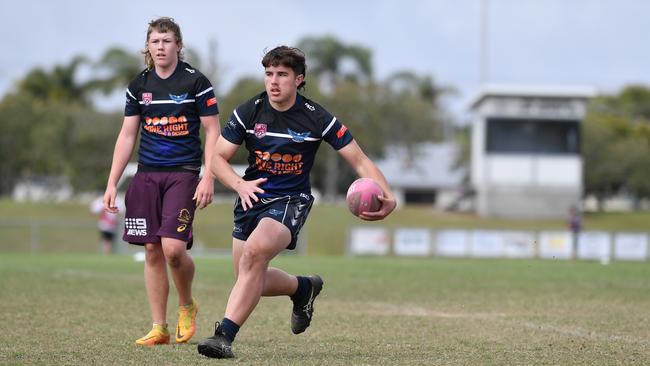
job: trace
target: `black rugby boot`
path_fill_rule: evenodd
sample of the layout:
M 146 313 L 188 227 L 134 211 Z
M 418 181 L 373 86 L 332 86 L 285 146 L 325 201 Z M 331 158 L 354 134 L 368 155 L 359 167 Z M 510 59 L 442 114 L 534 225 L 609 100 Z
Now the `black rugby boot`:
M 214 335 L 199 342 L 197 348 L 199 353 L 210 358 L 234 358 L 235 356 L 232 350 L 231 342 L 227 338 L 220 325 L 219 322 L 216 322 Z
M 311 290 L 307 301 L 303 303 L 298 303 L 294 302 L 291 319 L 291 329 L 294 334 L 299 334 L 305 331 L 310 325 L 314 309 L 313 305 L 315 299 L 321 291 L 324 283 L 321 277 L 317 275 L 307 276 L 311 284 Z

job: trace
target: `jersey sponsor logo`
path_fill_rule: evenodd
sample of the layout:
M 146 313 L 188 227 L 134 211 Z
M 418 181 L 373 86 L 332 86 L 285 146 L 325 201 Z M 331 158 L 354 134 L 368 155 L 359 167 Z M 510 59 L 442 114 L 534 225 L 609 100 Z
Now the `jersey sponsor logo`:
M 235 121 L 231 120 L 230 119 L 227 123 L 227 127 L 229 128 L 236 129 L 237 125 Z
M 206 101 L 206 105 L 209 107 L 215 104 L 217 104 L 217 100 L 216 97 L 213 97 L 211 98 Z
M 261 139 L 262 138 L 266 135 L 267 131 L 267 125 L 262 123 L 256 123 L 254 127 L 254 134 L 257 138 Z
M 142 93 L 142 101 L 144 105 L 150 105 L 153 99 L 152 93 Z
M 290 130 L 292 129 L 287 129 L 288 133 L 291 137 L 292 141 L 299 143 L 300 143 L 304 142 L 307 137 L 309 137 L 311 132 L 307 132 L 301 133 Z
M 338 130 L 336 134 L 337 138 L 342 138 L 347 130 L 347 127 L 344 125 L 343 124 L 339 130 Z
M 305 103 L 305 107 L 311 111 L 313 112 L 315 111 L 315 107 L 308 103 Z
M 185 69 L 186 71 L 192 74 L 194 74 L 196 71 L 194 69 L 186 68 Z
M 144 130 L 153 133 L 165 136 L 184 136 L 189 134 L 188 119 L 184 116 L 175 117 L 177 116 L 165 116 L 161 117 L 146 117 L 145 120 Z
M 268 172 L 274 175 L 292 174 L 295 175 L 301 174 L 304 163 L 302 160 L 302 154 L 283 154 L 279 153 L 263 152 L 259 150 L 255 150 L 256 158 L 256 166 L 258 170 Z
M 146 117 L 144 122 L 148 125 L 152 125 L 154 126 L 171 124 L 182 123 L 187 123 L 187 118 L 184 116 L 178 116 L 180 117 L 172 116 L 165 116 L 161 117 Z
M 127 230 L 127 235 L 136 236 L 147 236 L 147 224 L 145 218 L 125 218 L 125 227 Z
M 176 95 L 169 93 L 169 97 L 175 102 L 173 103 L 179 104 L 183 103 L 183 101 L 187 98 L 188 94 L 188 93 L 183 94 L 179 95 Z
M 262 99 L 261 98 L 256 100 L 255 100 L 254 104 L 256 105 L 260 103 L 261 101 L 262 103 Z

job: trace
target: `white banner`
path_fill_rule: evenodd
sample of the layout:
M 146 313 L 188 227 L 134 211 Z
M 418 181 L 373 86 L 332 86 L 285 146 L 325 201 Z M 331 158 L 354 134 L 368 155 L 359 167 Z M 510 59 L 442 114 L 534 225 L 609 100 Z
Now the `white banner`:
M 465 230 L 439 230 L 436 235 L 436 254 L 440 256 L 453 257 L 463 257 L 468 255 L 469 232 Z
M 502 257 L 504 253 L 504 246 L 503 239 L 499 232 L 495 231 L 476 230 L 472 234 L 470 252 L 471 256 L 475 257 L 494 258 Z
M 350 230 L 348 255 L 388 255 L 390 248 L 390 235 L 388 229 L 379 227 L 355 227 Z
M 573 255 L 573 246 L 571 233 L 567 231 L 542 231 L 539 235 L 539 257 L 547 259 L 571 259 Z
M 617 233 L 614 237 L 614 258 L 618 260 L 638 260 L 642 261 L 647 259 L 648 255 L 648 239 L 646 233 Z
M 521 231 L 505 231 L 501 232 L 504 248 L 505 257 L 510 258 L 532 258 L 535 256 L 536 250 L 535 234 L 533 232 Z
M 394 254 L 402 256 L 428 256 L 431 252 L 431 232 L 427 229 L 410 229 L 407 228 L 403 229 L 396 229 L 394 235 Z
M 610 235 L 606 232 L 590 231 L 579 232 L 578 238 L 577 253 L 577 259 L 598 260 L 608 261 L 611 255 L 610 242 Z

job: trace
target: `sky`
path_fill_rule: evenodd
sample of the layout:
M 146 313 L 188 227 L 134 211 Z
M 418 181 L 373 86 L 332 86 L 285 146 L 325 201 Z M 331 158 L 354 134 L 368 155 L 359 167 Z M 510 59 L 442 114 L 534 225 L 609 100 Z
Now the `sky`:
M 342 42 L 371 48 L 375 80 L 381 80 L 398 71 L 408 70 L 432 77 L 438 85 L 454 88 L 457 92 L 444 98 L 444 107 L 461 120 L 468 105 L 485 84 L 540 86 L 592 87 L 602 93 L 614 93 L 629 84 L 650 85 L 650 54 L 645 29 L 650 19 L 650 2 L 643 0 L 385 0 L 364 1 L 344 0 L 312 1 L 297 0 L 275 1 L 222 1 L 114 0 L 101 2 L 64 0 L 2 1 L 0 5 L 0 29 L 6 49 L 0 59 L 0 97 L 9 92 L 28 71 L 36 67 L 50 69 L 55 65 L 69 63 L 73 56 L 83 54 L 96 61 L 108 47 L 118 46 L 135 53 L 144 46 L 147 22 L 161 16 L 172 16 L 181 26 L 185 44 L 206 58 L 211 40 L 217 43 L 217 59 L 222 71 L 217 84 L 225 91 L 241 76 L 262 76 L 260 61 L 265 49 L 283 44 L 295 45 L 302 37 L 332 35 Z M 485 52 L 481 52 L 482 34 L 485 40 Z M 484 8 L 486 23 L 481 23 Z

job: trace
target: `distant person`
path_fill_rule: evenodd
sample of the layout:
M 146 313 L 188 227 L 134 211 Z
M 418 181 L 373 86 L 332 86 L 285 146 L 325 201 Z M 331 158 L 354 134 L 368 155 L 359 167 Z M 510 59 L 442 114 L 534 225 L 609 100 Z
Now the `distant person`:
M 320 105 L 296 92 L 304 86 L 306 66 L 304 54 L 296 48 L 281 46 L 269 51 L 263 58 L 265 91 L 235 109 L 217 142 L 211 167 L 214 175 L 225 185 L 239 194 L 234 206 L 233 259 L 236 282 L 230 293 L 223 320 L 215 325 L 214 335 L 200 342 L 197 349 L 200 354 L 213 358 L 233 358 L 232 344 L 238 331 L 251 314 L 262 296 L 289 296 L 292 301 L 291 329 L 294 334 L 303 333 L 310 324 L 314 309 L 314 301 L 322 289 L 323 281 L 319 275 L 295 276 L 269 266 L 269 262 L 285 249 L 294 250 L 300 229 L 305 222 L 313 202 L 310 185 L 310 174 L 317 150 L 323 140 L 332 146 L 354 169 L 359 176 L 373 179 L 384 189 L 380 211 L 362 213 L 360 217 L 366 220 L 382 220 L 394 210 L 396 202 L 382 173 L 363 152 L 347 128 Z M 248 151 L 248 167 L 243 178 L 236 174 L 229 161 L 244 142 Z
M 575 206 L 571 206 L 569 210 L 568 227 L 572 234 L 573 257 L 576 258 L 578 249 L 578 240 L 579 234 L 582 229 L 582 216 L 580 210 Z
M 119 217 L 118 213 L 110 212 L 104 208 L 103 197 L 99 197 L 93 201 L 90 206 L 90 210 L 93 214 L 98 215 L 98 221 L 97 226 L 99 231 L 102 254 L 107 255 L 114 253 L 115 237 L 119 223 Z
M 139 345 L 169 344 L 170 334 L 167 327 L 166 314 L 169 285 L 167 274 L 168 264 L 179 297 L 178 320 L 175 335 L 176 343 L 186 343 L 196 332 L 195 318 L 199 307 L 192 297 L 192 283 L 195 270 L 194 262 L 187 252 L 192 246 L 192 224 L 196 207 L 203 209 L 212 202 L 214 191 L 214 177 L 208 172 L 199 178 L 202 157 L 200 127 L 205 129 L 205 165 L 211 166 L 212 152 L 219 133 L 218 107 L 211 83 L 200 71 L 182 61 L 183 42 L 180 27 L 173 19 L 164 17 L 149 22 L 144 53 L 146 68 L 129 83 L 126 93 L 125 119 L 115 145 L 111 169 L 104 198 L 104 206 L 108 211 L 117 212 L 115 202 L 118 182 L 131 156 L 139 131 L 140 139 L 138 171 L 129 186 L 125 199 L 126 204 L 124 241 L 145 247 L 144 279 L 153 325 L 150 332 L 134 342 Z

